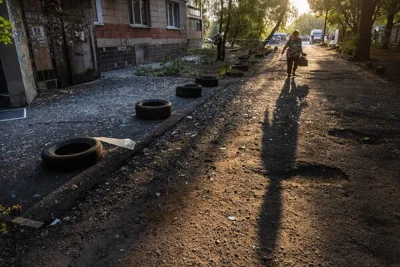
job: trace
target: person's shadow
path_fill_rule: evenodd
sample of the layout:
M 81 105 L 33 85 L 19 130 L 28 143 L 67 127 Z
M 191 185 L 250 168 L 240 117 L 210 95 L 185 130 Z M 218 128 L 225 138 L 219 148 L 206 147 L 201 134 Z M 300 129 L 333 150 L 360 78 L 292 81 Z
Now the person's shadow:
M 308 85 L 297 86 L 294 79 L 287 79 L 279 96 L 276 102 L 273 114 L 272 122 L 269 122 L 269 113 L 268 108 L 265 112 L 265 120 L 263 131 L 263 162 L 267 177 L 271 180 L 266 191 L 264 202 L 261 211 L 259 225 L 259 257 L 261 262 L 267 266 L 273 265 L 273 256 L 275 249 L 280 225 L 282 209 L 281 192 L 281 184 L 282 180 L 290 178 L 290 171 L 294 166 L 296 156 L 299 120 L 302 109 L 308 105 L 304 98 L 308 95 Z

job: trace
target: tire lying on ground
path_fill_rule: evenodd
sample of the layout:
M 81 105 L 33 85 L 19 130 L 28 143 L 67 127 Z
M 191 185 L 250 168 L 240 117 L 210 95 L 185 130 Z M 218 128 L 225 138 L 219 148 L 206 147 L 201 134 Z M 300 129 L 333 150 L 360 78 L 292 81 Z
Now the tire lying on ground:
M 185 85 L 176 87 L 176 96 L 181 97 L 185 97 L 190 98 L 201 97 L 202 93 L 202 86 L 199 84 L 187 84 Z
M 256 58 L 264 58 L 264 54 L 257 54 L 253 56 Z
M 241 55 L 243 56 L 239 56 L 238 59 L 241 60 L 249 60 L 250 58 L 250 56 L 246 55 Z
M 168 118 L 172 113 L 172 105 L 169 101 L 156 99 L 148 99 L 150 100 L 145 100 L 137 102 L 135 106 L 136 113 L 136 117 L 140 119 L 155 120 Z
M 218 86 L 218 78 L 214 76 L 202 76 L 195 79 L 195 83 L 205 87 L 214 87 Z
M 234 65 L 248 65 L 249 63 L 249 61 L 246 61 L 242 60 L 244 61 L 239 61 Z
M 244 76 L 243 72 L 239 71 L 241 70 L 236 69 L 232 69 L 232 70 L 226 72 L 226 75 L 232 77 L 242 77 Z
M 232 66 L 233 69 L 237 69 L 243 71 L 248 71 L 249 69 L 249 65 L 246 65 L 242 64 L 244 65 L 238 64 L 236 64 Z
M 69 170 L 82 168 L 87 167 L 94 164 L 98 160 L 102 157 L 103 153 L 103 148 L 101 142 L 95 139 L 91 138 L 83 137 L 75 138 L 68 139 L 53 143 L 43 149 L 41 156 L 44 164 L 50 168 L 54 169 L 65 170 Z

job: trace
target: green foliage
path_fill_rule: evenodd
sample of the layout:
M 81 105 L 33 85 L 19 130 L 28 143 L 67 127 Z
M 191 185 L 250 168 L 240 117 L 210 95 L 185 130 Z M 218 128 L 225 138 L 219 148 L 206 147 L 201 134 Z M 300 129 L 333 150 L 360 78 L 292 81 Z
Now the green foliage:
M 147 67 L 143 66 L 136 69 L 136 75 L 139 76 L 154 76 L 158 77 L 169 76 L 179 76 L 181 72 L 184 68 L 184 63 L 182 59 L 180 58 L 176 58 L 169 62 L 162 62 L 161 67 L 162 68 L 157 68 Z
M 225 64 L 221 66 L 220 67 L 218 70 L 218 75 L 219 77 L 223 77 L 226 76 L 226 72 L 232 69 L 232 66 L 229 64 Z
M 10 21 L 5 19 L 1 16 L 0 17 L 0 43 L 7 44 L 8 44 L 12 43 L 12 33 L 11 28 L 12 30 L 12 25 Z M 0 4 L 2 4 L 4 0 L 0 0 Z
M 202 68 L 208 70 L 213 71 L 214 69 L 216 54 L 216 50 L 214 47 L 208 48 L 192 48 L 187 50 L 187 55 L 200 56 L 200 60 L 199 63 L 194 63 L 186 62 L 181 58 L 183 58 L 185 49 L 178 47 L 172 52 L 169 56 L 162 59 L 160 68 L 155 68 L 144 66 L 136 68 L 136 76 L 154 76 L 158 77 L 165 76 L 188 76 L 192 77 L 196 76 L 200 73 Z
M 22 207 L 19 205 L 14 205 L 11 207 L 7 208 L 1 205 L 0 206 L 0 214 L 15 216 L 19 215 L 22 211 Z M 0 233 L 2 233 L 7 232 L 8 228 L 6 223 L 4 219 L 0 219 Z
M 190 55 L 198 55 L 210 58 L 215 57 L 216 57 L 216 51 L 214 47 L 209 47 L 207 48 L 192 48 L 188 49 L 187 54 Z
M 358 36 L 352 36 L 354 37 L 347 38 L 338 43 L 339 49 L 339 50 L 341 53 L 349 55 L 353 55 L 355 51 L 358 39 Z
M 299 30 L 301 36 L 302 35 L 310 35 L 311 30 L 314 29 L 323 29 L 324 25 L 324 19 L 315 17 L 313 14 L 303 14 L 297 18 L 291 25 L 286 28 L 288 32 L 292 32 L 295 30 Z M 328 29 L 327 32 L 329 32 Z

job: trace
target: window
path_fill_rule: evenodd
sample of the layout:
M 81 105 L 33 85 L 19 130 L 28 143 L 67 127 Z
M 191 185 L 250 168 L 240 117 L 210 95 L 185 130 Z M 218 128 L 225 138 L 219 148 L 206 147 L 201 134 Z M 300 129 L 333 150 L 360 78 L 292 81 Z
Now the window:
M 148 0 L 131 0 L 131 24 L 141 26 L 150 26 L 149 13 L 149 4 Z
M 201 31 L 201 20 L 192 18 L 190 18 L 189 21 L 189 30 L 192 31 Z
M 193 8 L 189 7 L 188 8 L 188 14 L 194 16 L 201 17 L 201 11 L 198 9 Z
M 171 2 L 167 2 L 167 26 L 169 27 L 176 28 L 180 28 L 180 23 L 179 8 L 179 4 L 177 3 Z
M 94 9 L 94 20 L 95 18 L 94 24 L 97 25 L 103 25 L 102 5 L 102 0 L 92 0 L 93 5 Z

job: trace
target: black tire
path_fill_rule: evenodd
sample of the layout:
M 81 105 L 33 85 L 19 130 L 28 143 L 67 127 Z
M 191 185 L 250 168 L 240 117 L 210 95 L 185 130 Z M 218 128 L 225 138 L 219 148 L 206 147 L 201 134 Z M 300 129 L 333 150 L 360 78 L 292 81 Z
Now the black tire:
M 205 87 L 214 87 L 218 86 L 218 78 L 214 76 L 203 76 L 195 79 L 195 83 Z
M 92 138 L 80 137 L 82 138 L 73 138 L 60 141 L 52 144 L 43 149 L 41 156 L 44 164 L 50 168 L 62 170 L 69 170 L 82 168 L 87 167 L 94 164 L 98 160 L 102 157 L 103 153 L 103 147 L 100 141 Z
M 186 84 L 188 85 L 180 86 L 176 87 L 176 96 L 180 97 L 184 97 L 191 98 L 201 97 L 202 93 L 202 86 L 198 84 Z
M 264 58 L 264 54 L 257 54 L 253 57 L 258 58 Z
M 140 119 L 152 120 L 163 119 L 168 118 L 172 113 L 172 106 L 170 102 L 165 100 L 151 99 L 149 100 L 144 100 L 136 103 L 135 107 L 136 113 L 136 117 Z
M 244 76 L 243 72 L 240 72 L 242 71 L 235 69 L 237 70 L 231 70 L 226 72 L 226 75 L 232 77 L 242 77 Z
M 242 65 L 236 64 L 232 66 L 233 69 L 237 69 L 243 71 L 248 71 L 249 67 L 249 65 Z
M 249 60 L 250 58 L 250 56 L 246 55 L 241 55 L 243 56 L 239 56 L 238 59 L 241 60 Z

